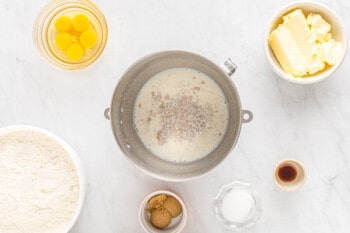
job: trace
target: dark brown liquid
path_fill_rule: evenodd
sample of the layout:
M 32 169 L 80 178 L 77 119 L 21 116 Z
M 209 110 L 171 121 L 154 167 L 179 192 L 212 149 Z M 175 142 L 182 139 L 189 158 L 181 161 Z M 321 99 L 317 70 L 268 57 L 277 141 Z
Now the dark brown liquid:
M 297 172 L 295 168 L 293 166 L 289 165 L 284 165 L 280 167 L 278 171 L 278 177 L 284 182 L 291 182 L 295 180 L 297 176 Z

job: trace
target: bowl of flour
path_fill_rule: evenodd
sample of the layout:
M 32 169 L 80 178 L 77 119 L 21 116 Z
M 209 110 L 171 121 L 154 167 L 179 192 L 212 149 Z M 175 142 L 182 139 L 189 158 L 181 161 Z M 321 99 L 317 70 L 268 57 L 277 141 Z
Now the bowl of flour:
M 67 233 L 72 227 L 78 218 L 82 207 L 85 194 L 86 182 L 84 173 L 81 162 L 76 152 L 65 142 L 53 134 L 43 129 L 31 126 L 8 126 L 0 129 L 0 232 L 5 233 Z

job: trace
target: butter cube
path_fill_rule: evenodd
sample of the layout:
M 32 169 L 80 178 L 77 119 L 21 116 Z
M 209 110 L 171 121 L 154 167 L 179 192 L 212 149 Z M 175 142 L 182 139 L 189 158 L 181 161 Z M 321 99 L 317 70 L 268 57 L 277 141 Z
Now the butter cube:
M 311 69 L 315 70 L 315 67 L 321 66 L 321 64 L 317 64 L 317 58 L 315 61 L 314 57 L 316 49 L 314 47 L 316 39 L 316 35 L 310 31 L 306 18 L 302 10 L 298 9 L 283 17 L 284 22 L 283 23 L 288 29 L 291 33 L 300 49 L 303 56 L 304 56 L 309 72 L 309 66 L 311 66 Z
M 329 31 L 330 33 L 331 28 L 330 24 L 329 24 L 318 14 L 310 13 L 307 17 L 307 23 L 310 27 L 311 32 L 315 34 L 316 35 L 321 35 L 325 36 Z
M 330 65 L 334 65 L 340 60 L 342 52 L 342 46 L 340 42 L 337 42 L 333 39 L 332 39 L 327 42 L 323 43 L 319 45 L 319 54 L 320 58 L 328 64 Z
M 290 31 L 284 26 L 280 25 L 277 29 L 272 32 L 268 38 L 270 46 L 283 69 L 288 73 L 292 74 L 294 76 L 302 76 L 307 74 L 307 65 L 305 59 L 300 50 Z
M 312 34 L 307 23 L 306 18 L 302 10 L 299 9 L 294 11 L 283 17 L 283 25 L 286 26 L 293 36 L 299 46 L 304 44 L 305 42 L 312 43 L 316 40 L 315 35 Z
M 331 38 L 332 40 L 332 34 L 330 33 L 325 34 L 327 35 L 317 34 L 316 36 L 316 40 L 317 42 L 322 43 L 329 41 Z
M 324 69 L 326 65 L 324 61 L 322 60 L 318 54 L 315 54 L 312 59 L 311 63 L 308 66 L 308 72 L 311 76 L 312 75 Z

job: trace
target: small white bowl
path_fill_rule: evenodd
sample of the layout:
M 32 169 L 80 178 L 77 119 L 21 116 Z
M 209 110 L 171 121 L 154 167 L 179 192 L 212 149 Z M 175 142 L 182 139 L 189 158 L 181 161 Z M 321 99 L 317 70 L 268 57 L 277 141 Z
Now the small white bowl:
M 274 175 L 273 176 L 276 186 L 280 189 L 284 191 L 291 192 L 299 190 L 305 183 L 306 181 L 307 176 L 306 171 L 302 163 L 294 159 L 284 159 L 278 163 L 274 171 Z M 290 182 L 284 182 L 279 178 L 278 173 L 280 167 L 287 165 L 291 166 L 295 168 L 297 172 L 297 176 L 294 181 Z
M 187 210 L 184 201 L 175 193 L 171 191 L 165 190 L 158 190 L 149 194 L 145 197 L 141 203 L 139 210 L 139 221 L 142 228 L 145 232 L 150 233 L 181 233 L 184 228 L 187 222 Z M 172 220 L 169 226 L 163 229 L 159 229 L 153 226 L 150 220 L 150 215 L 147 211 L 147 204 L 150 199 L 154 196 L 159 194 L 167 194 L 165 195 L 171 196 L 178 200 L 182 208 L 182 213 L 177 217 L 172 219 Z
M 65 149 L 72 160 L 75 167 L 76 168 L 79 181 L 79 197 L 76 210 L 73 216 L 68 224 L 64 228 L 61 233 L 67 233 L 71 230 L 78 218 L 80 214 L 83 204 L 85 198 L 86 188 L 86 178 L 82 163 L 78 155 L 72 147 L 63 140 L 57 136 L 47 130 L 38 127 L 26 125 L 15 125 L 13 126 L 7 126 L 0 129 L 0 135 L 19 130 L 27 130 L 42 133 L 48 136 L 53 139 L 57 142 Z
M 271 66 L 273 71 L 280 77 L 288 81 L 299 84 L 310 84 L 320 82 L 328 77 L 336 71 L 343 61 L 346 53 L 347 47 L 347 39 L 346 30 L 344 25 L 342 21 L 335 12 L 328 7 L 322 4 L 316 2 L 310 1 L 301 1 L 292 3 L 280 9 L 271 19 L 264 36 L 264 48 L 266 56 Z M 334 39 L 338 42 L 342 43 L 343 52 L 340 59 L 338 63 L 333 66 L 329 67 L 324 70 L 313 75 L 307 76 L 307 78 L 296 78 L 289 74 L 284 71 L 275 57 L 273 52 L 269 45 L 268 40 L 269 35 L 279 24 L 283 22 L 282 17 L 295 9 L 301 9 L 306 15 L 310 13 L 316 13 L 321 15 L 323 19 L 331 25 L 331 32 Z

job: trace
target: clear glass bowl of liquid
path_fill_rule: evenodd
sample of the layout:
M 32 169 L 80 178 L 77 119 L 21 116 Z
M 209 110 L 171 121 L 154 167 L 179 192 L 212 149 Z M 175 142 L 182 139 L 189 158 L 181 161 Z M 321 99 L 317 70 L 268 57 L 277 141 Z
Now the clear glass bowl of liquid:
M 78 70 L 86 68 L 95 62 L 101 55 L 106 45 L 108 37 L 108 26 L 103 13 L 91 0 L 54 0 L 44 7 L 38 16 L 34 24 L 33 35 L 34 42 L 38 50 L 45 59 L 50 63 L 66 70 Z M 61 16 L 66 16 L 71 17 L 77 14 L 84 14 L 89 18 L 91 27 L 97 34 L 97 40 L 96 44 L 93 48 L 86 50 L 84 55 L 81 59 L 75 60 L 69 60 L 63 51 L 58 48 L 55 41 L 55 37 L 57 33 L 54 25 L 57 19 Z
M 215 213 L 225 227 L 231 230 L 236 231 L 241 231 L 251 227 L 255 225 L 258 221 L 261 215 L 262 211 L 261 203 L 261 199 L 253 187 L 249 184 L 236 181 L 222 187 L 215 198 Z

